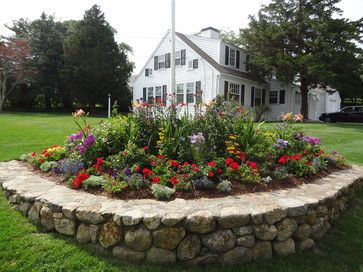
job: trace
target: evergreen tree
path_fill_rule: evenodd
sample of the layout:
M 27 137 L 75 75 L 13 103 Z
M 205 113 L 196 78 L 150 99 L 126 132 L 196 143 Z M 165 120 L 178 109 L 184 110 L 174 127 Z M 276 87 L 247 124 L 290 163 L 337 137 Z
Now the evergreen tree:
M 114 38 L 115 31 L 106 20 L 98 5 L 94 5 L 92 8 L 86 11 L 83 20 L 68 22 L 68 28 L 67 35 L 64 42 L 66 75 L 68 87 L 72 95 L 77 101 L 79 105 L 88 106 L 93 110 L 97 104 L 106 105 L 107 101 L 107 95 L 111 94 L 113 98 L 117 99 L 122 110 L 127 110 L 130 98 L 127 82 L 134 66 L 128 61 L 127 54 L 124 50 L 125 46 L 119 47 Z

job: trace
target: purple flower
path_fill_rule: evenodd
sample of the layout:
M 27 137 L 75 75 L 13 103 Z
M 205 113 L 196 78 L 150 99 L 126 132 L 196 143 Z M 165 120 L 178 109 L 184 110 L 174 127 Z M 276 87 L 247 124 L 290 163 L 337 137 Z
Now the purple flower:
M 331 153 L 331 155 L 335 156 L 336 155 L 339 153 L 335 150 L 334 149 Z
M 58 174 L 63 174 L 69 176 L 73 176 L 77 174 L 80 170 L 84 169 L 84 164 L 78 159 L 70 159 L 66 158 L 57 162 L 57 164 L 53 167 L 53 171 Z
M 88 147 L 92 146 L 96 139 L 96 136 L 91 134 L 87 136 L 83 143 L 84 147 L 88 148 Z
M 284 148 L 288 146 L 288 141 L 281 139 L 277 139 L 273 146 L 277 148 L 283 149 Z
M 202 133 L 200 131 L 197 135 L 193 134 L 190 136 L 187 137 L 190 139 L 190 143 L 195 145 L 199 145 L 203 143 L 205 140 L 205 139 Z
M 69 135 L 68 137 L 68 141 L 73 141 L 77 140 L 82 139 L 83 135 L 83 132 L 77 132 L 77 133 Z
M 77 145 L 75 148 L 80 154 L 84 154 L 87 150 L 88 148 L 83 145 L 79 144 L 81 145 Z
M 317 145 L 321 143 L 321 142 L 320 138 L 316 137 L 308 136 L 306 136 L 302 138 L 302 141 L 304 141 L 308 143 L 313 145 Z
M 131 176 L 132 174 L 132 170 L 130 168 L 126 168 L 124 171 L 124 174 L 127 176 Z

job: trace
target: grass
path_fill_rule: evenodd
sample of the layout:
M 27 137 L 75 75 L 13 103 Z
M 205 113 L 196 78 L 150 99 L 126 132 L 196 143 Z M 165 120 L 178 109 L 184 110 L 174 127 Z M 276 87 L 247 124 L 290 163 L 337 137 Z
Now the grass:
M 266 271 L 273 272 L 289 271 L 294 272 L 306 271 L 337 272 L 343 271 L 352 272 L 363 272 L 363 191 L 357 196 L 352 206 L 334 225 L 332 229 L 326 236 L 323 242 L 318 245 L 317 252 L 307 252 L 258 264 L 249 264 L 222 268 L 218 266 L 203 268 L 197 268 L 154 266 L 147 265 L 139 266 L 122 263 L 111 259 L 107 254 L 100 254 L 85 246 L 79 246 L 71 240 L 66 240 L 63 236 L 41 233 L 16 211 L 12 210 L 0 191 L 0 271 L 90 271 L 137 271 L 141 272 L 154 271 L 212 271 L 241 272 L 245 271 L 260 272 Z M 65 136 L 76 129 L 70 117 L 65 115 L 39 114 L 18 114 L 0 114 L 0 160 L 10 160 L 18 157 L 25 152 L 36 151 L 53 144 L 62 144 Z M 329 150 L 338 150 L 342 153 L 353 163 L 363 165 L 363 124 L 307 124 L 302 126 L 305 133 L 321 137 L 325 148 Z M 93 123 L 100 121 L 98 117 L 89 121 Z

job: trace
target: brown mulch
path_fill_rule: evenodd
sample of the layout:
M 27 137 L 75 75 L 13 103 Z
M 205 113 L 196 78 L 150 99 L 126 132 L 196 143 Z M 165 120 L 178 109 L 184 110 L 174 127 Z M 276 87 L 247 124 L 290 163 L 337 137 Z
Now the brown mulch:
M 240 195 L 250 193 L 265 192 L 296 187 L 296 186 L 313 182 L 318 179 L 326 177 L 331 173 L 347 169 L 342 167 L 332 167 L 325 171 L 321 171 L 308 177 L 293 177 L 287 180 L 281 181 L 274 180 L 266 184 L 258 183 L 244 184 L 237 182 L 232 182 L 232 191 L 229 193 L 217 191 L 216 189 L 203 191 L 199 190 L 192 190 L 187 192 L 177 191 L 170 200 L 177 198 L 188 199 L 211 198 L 218 198 L 233 195 Z M 155 199 L 150 188 L 145 188 L 138 190 L 132 190 L 127 188 L 121 193 L 115 194 L 109 193 L 98 187 L 92 187 L 90 188 L 81 188 L 80 190 L 96 195 L 106 196 L 113 199 L 120 199 L 124 200 L 137 199 Z M 40 170 L 25 163 L 24 164 L 30 171 L 35 172 L 41 176 L 60 185 L 66 185 L 66 183 L 63 176 L 40 172 Z

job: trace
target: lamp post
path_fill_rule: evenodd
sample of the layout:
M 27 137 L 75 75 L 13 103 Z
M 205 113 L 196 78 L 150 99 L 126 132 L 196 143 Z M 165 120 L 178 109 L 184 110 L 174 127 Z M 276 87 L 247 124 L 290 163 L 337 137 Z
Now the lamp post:
M 111 95 L 109 92 L 108 97 L 108 118 L 112 117 L 111 116 Z
M 171 34 L 171 83 L 170 92 L 171 94 L 175 93 L 176 82 L 175 75 L 175 0 L 172 0 L 171 5 L 171 19 L 172 23 Z

